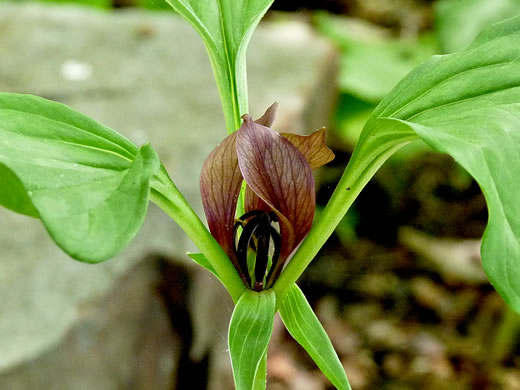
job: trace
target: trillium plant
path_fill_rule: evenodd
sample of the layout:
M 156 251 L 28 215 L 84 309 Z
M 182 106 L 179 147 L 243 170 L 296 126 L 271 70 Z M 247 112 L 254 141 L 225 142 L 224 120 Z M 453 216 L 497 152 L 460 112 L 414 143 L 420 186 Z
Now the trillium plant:
M 202 199 L 210 231 L 226 253 L 247 288 L 257 291 L 270 289 L 279 276 L 287 259 L 311 228 L 315 209 L 315 189 L 311 168 L 316 168 L 333 159 L 335 154 L 325 145 L 325 130 L 321 129 L 309 136 L 302 136 L 291 134 L 280 134 L 269 128 L 274 119 L 276 108 L 274 103 L 261 118 L 254 122 L 248 114 L 243 116 L 243 124 L 237 131 L 230 134 L 210 155 L 203 165 L 200 183 Z M 245 213 L 237 213 L 237 204 L 243 180 L 246 184 L 241 210 Z
M 272 129 L 277 105 L 271 106 L 261 118 L 254 120 L 248 115 L 245 55 L 248 42 L 256 26 L 273 0 L 167 0 L 182 17 L 192 24 L 205 43 L 220 94 L 228 134 L 201 166 L 200 190 L 209 230 L 175 186 L 151 145 L 136 146 L 120 134 L 63 105 L 30 95 L 0 93 L 0 204 L 16 212 L 40 219 L 57 245 L 78 261 L 96 263 L 106 260 L 124 248 L 141 227 L 150 199 L 169 215 L 193 241 L 200 251 L 189 256 L 216 276 L 227 289 L 236 305 L 229 326 L 229 351 L 237 390 L 265 390 L 267 351 L 275 314 L 279 313 L 289 333 L 297 340 L 337 389 L 350 389 L 345 371 L 327 335 L 296 282 L 338 224 L 362 189 L 387 158 L 407 143 L 421 139 L 437 151 L 449 154 L 478 181 L 488 203 L 489 219 L 481 247 L 482 264 L 490 281 L 512 309 L 520 313 L 520 203 L 517 199 L 520 182 L 520 18 L 514 18 L 488 28 L 469 47 L 457 53 L 433 57 L 406 76 L 377 107 L 366 124 L 347 167 L 324 211 L 315 219 L 315 190 L 312 170 L 330 161 L 334 154 L 326 147 L 324 128 L 307 136 L 279 133 Z

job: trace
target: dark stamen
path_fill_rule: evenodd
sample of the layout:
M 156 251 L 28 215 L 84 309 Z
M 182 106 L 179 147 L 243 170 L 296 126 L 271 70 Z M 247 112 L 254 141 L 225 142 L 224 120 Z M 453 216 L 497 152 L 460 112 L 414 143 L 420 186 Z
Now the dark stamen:
M 233 242 L 235 247 L 235 251 L 236 251 L 237 243 L 237 238 L 238 228 L 242 226 L 242 230 L 245 226 L 245 224 L 242 220 L 238 219 L 239 220 L 236 220 L 233 230 Z
M 236 254 L 238 262 L 240 268 L 239 272 L 243 274 L 246 279 L 247 285 L 251 286 L 251 281 L 248 270 L 247 259 L 248 249 L 250 245 L 250 241 L 259 225 L 261 221 L 262 215 L 257 215 L 249 220 L 244 227 L 241 222 L 242 221 L 236 222 L 234 232 L 238 229 L 237 224 L 242 224 L 243 230 L 236 248 Z
M 238 228 L 241 227 L 244 229 L 245 225 L 244 221 L 238 220 L 235 223 L 233 230 L 233 240 L 235 251 L 236 256 L 237 254 L 237 260 L 233 263 L 239 274 L 246 286 L 249 286 L 250 282 L 249 274 L 248 274 L 247 270 L 247 266 L 245 267 L 240 263 L 242 262 L 238 259 L 237 250 L 237 246 L 238 242 L 237 238 Z
M 248 219 L 252 217 L 261 215 L 265 214 L 265 212 L 258 210 L 253 210 L 243 214 L 239 219 L 238 217 L 238 221 L 241 221 L 246 222 L 247 220 Z
M 266 279 L 266 288 L 271 288 L 274 283 L 277 279 L 283 267 L 283 262 L 279 262 L 279 257 L 281 249 L 281 238 L 279 232 L 271 226 L 270 229 L 270 236 L 273 240 L 274 252 L 272 258 L 272 264 L 269 272 Z
M 284 265 L 279 263 L 279 258 L 281 247 L 281 239 L 279 231 L 271 225 L 278 222 L 278 217 L 273 211 L 267 212 L 257 210 L 253 210 L 243 215 L 236 220 L 233 230 L 233 239 L 235 243 L 235 251 L 238 263 L 238 271 L 247 286 L 256 291 L 262 291 L 267 285 L 270 288 L 279 275 L 280 272 Z M 254 271 L 253 269 L 255 281 L 252 286 L 251 275 L 248 268 L 248 252 L 250 248 L 256 252 Z M 271 266 L 268 271 L 269 259 L 269 253 L 272 244 L 273 252 L 271 259 Z M 242 231 L 237 241 L 239 227 L 242 227 Z M 267 281 L 264 286 L 264 279 Z
M 256 248 L 255 276 L 255 280 L 254 291 L 261 291 L 263 288 L 263 283 L 265 275 L 267 270 L 268 262 L 269 249 L 270 239 L 270 230 L 271 228 L 269 215 L 265 214 L 262 219 L 259 223 L 258 229 L 256 229 L 255 234 L 257 239 Z

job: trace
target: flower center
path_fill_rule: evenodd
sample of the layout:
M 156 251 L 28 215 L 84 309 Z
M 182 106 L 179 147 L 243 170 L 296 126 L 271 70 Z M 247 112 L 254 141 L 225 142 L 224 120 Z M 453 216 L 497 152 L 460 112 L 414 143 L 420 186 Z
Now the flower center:
M 264 285 L 271 275 L 279 258 L 281 245 L 281 239 L 280 234 L 274 225 L 278 223 L 278 218 L 274 212 L 268 212 L 257 210 L 246 213 L 236 220 L 233 233 L 235 245 L 235 251 L 240 269 L 238 270 L 244 281 L 248 287 L 256 291 L 260 291 L 264 289 Z

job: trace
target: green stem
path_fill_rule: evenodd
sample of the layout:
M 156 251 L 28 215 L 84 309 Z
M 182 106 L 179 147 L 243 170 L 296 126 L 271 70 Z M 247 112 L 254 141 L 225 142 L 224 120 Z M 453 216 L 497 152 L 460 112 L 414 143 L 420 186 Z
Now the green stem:
M 243 90 L 244 89 L 243 85 L 239 86 L 237 81 L 238 81 L 232 68 L 232 63 L 228 61 L 229 67 L 228 69 L 229 73 L 229 86 L 231 94 L 231 106 L 230 110 L 233 116 L 233 121 L 234 127 L 232 128 L 228 127 L 228 135 L 240 127 L 241 123 L 241 119 L 242 115 L 248 113 L 247 100 L 247 95 L 241 103 L 239 96 L 239 89 L 241 86 Z M 225 108 L 226 103 L 222 100 L 223 110 L 227 109 Z M 247 82 L 246 79 L 242 80 L 242 84 Z
M 241 115 L 247 113 L 247 99 L 240 103 L 238 92 L 239 85 L 237 85 L 237 81 L 232 68 L 232 65 L 227 61 L 227 68 L 223 70 L 218 64 L 218 60 L 209 52 L 210 61 L 213 69 L 216 82 L 226 123 L 227 133 L 229 134 L 238 129 L 241 124 Z
M 297 251 L 278 279 L 273 288 L 276 292 L 278 307 L 291 287 L 298 279 L 333 232 L 363 188 L 385 161 L 396 151 L 407 143 L 417 138 L 415 134 L 405 130 L 402 135 L 396 134 L 386 142 L 381 142 L 380 135 L 374 136 L 369 134 L 359 142 L 350 161 L 326 207 Z M 381 136 L 388 136 L 388 134 L 381 134 Z
M 236 303 L 243 292 L 245 288 L 237 272 L 226 254 L 202 222 L 198 216 L 171 180 L 163 166 L 161 166 L 161 170 L 159 174 L 154 177 L 151 194 L 151 200 L 156 204 L 179 225 L 199 249 L 205 256 L 218 275 L 219 279 L 229 292 L 235 303 Z

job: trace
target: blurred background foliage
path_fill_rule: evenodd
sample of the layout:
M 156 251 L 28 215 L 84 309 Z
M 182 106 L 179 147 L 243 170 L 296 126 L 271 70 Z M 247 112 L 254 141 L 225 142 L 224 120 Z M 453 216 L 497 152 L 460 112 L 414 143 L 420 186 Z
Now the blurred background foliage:
M 504 305 L 482 275 L 479 262 L 478 243 L 487 222 L 486 205 L 478 185 L 449 157 L 434 153 L 422 142 L 415 142 L 392 157 L 365 189 L 302 280 L 302 287 L 328 327 L 348 324 L 348 334 L 333 332 L 332 337 L 341 354 L 341 343 L 354 343 L 357 352 L 347 359 L 346 367 L 354 388 L 406 389 L 410 388 L 475 389 L 499 388 L 520 389 L 519 320 Z M 339 66 L 337 82 L 338 98 L 328 138 L 338 157 L 321 171 L 321 186 L 318 191 L 318 212 L 326 203 L 346 164 L 364 124 L 377 104 L 410 70 L 433 55 L 450 53 L 466 47 L 484 27 L 520 13 L 520 0 L 275 0 L 270 18 L 287 18 L 275 11 L 296 11 L 296 17 L 304 20 L 339 50 Z M 135 7 L 172 12 L 164 0 L 0 0 L 15 2 L 71 3 L 106 9 Z
M 166 10 L 170 11 L 171 7 L 163 0 L 0 0 L 0 3 L 5 2 L 15 3 L 32 2 L 59 4 L 72 4 L 105 9 L 117 8 L 134 7 L 156 10 Z
M 275 0 L 271 11 L 295 11 L 309 20 L 316 30 L 336 45 L 341 55 L 337 85 L 340 93 L 335 118 L 336 135 L 350 145 L 354 144 L 366 120 L 375 106 L 409 71 L 432 55 L 454 52 L 467 46 L 484 27 L 520 13 L 520 0 L 369 0 Z M 173 12 L 165 0 L 0 0 L 13 3 L 32 2 L 79 5 L 107 9 L 116 9 L 134 7 Z

